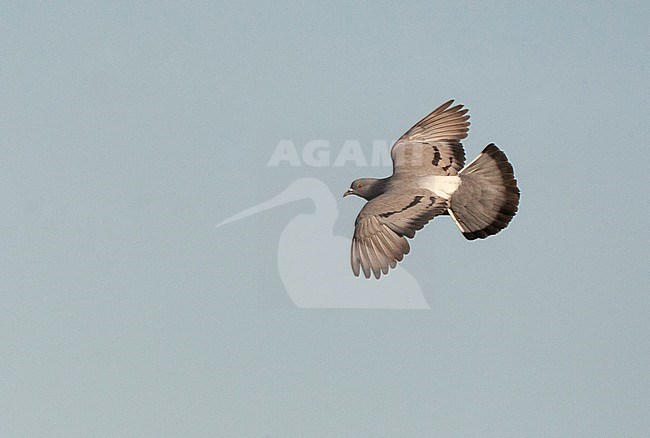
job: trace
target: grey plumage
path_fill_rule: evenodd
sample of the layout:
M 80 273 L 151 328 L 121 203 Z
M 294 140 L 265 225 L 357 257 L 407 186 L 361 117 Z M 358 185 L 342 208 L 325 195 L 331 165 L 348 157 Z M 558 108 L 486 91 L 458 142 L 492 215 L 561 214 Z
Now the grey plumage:
M 394 174 L 384 179 L 364 178 L 355 180 L 344 196 L 354 194 L 368 200 L 356 219 L 351 251 L 351 263 L 354 274 L 378 278 L 396 266 L 410 250 L 407 238 L 413 238 L 416 232 L 438 215 L 449 214 L 467 239 L 485 238 L 505 228 L 517 211 L 520 196 L 513 170 L 504 153 L 493 144 L 488 145 L 476 159 L 464 168 L 465 154 L 460 140 L 467 137 L 469 122 L 468 110 L 461 105 L 451 106 L 454 101 L 448 101 L 417 123 L 396 142 L 391 150 Z
M 506 227 L 517 211 L 520 194 L 512 166 L 507 160 L 505 154 L 494 145 L 490 143 L 473 162 L 459 172 L 461 184 L 450 200 L 450 214 L 465 237 L 469 240 L 488 237 L 497 233 Z

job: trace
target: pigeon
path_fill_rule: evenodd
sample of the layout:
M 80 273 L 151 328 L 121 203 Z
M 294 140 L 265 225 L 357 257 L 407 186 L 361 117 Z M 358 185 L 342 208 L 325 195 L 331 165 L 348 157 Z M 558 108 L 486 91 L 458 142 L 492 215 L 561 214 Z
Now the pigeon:
M 513 168 L 506 156 L 495 144 L 490 144 L 465 167 L 465 152 L 460 141 L 468 136 L 469 120 L 468 110 L 450 100 L 437 108 L 417 123 L 396 141 L 391 150 L 393 174 L 386 178 L 362 178 L 354 180 L 343 196 L 356 195 L 368 201 L 361 210 L 356 219 L 351 249 L 351 268 L 356 277 L 362 272 L 366 278 L 379 278 L 397 265 L 410 250 L 408 241 L 433 218 L 440 215 L 449 215 L 467 240 L 484 239 L 506 228 L 517 212 L 520 196 Z

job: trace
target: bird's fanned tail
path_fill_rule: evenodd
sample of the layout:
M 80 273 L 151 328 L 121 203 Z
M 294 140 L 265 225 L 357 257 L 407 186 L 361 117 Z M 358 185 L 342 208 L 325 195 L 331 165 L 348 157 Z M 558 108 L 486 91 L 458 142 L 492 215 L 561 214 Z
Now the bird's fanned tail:
M 449 212 L 459 229 L 468 240 L 481 239 L 495 234 L 508 226 L 518 209 L 520 194 L 512 165 L 508 161 L 506 155 L 493 144 L 489 144 L 477 158 L 459 172 L 461 183 L 458 189 L 451 198 Z

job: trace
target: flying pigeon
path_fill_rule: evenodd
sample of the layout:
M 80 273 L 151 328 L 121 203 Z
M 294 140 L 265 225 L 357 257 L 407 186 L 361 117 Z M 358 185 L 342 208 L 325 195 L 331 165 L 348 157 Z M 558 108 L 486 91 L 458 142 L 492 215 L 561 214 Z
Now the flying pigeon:
M 508 226 L 518 209 L 520 194 L 513 168 L 506 156 L 496 145 L 490 144 L 471 162 L 465 167 L 465 154 L 460 140 L 467 137 L 469 122 L 468 110 L 461 105 L 452 106 L 452 99 L 436 109 L 413 126 L 392 146 L 393 175 L 383 179 L 363 178 L 355 180 L 343 196 L 354 194 L 368 200 L 356 218 L 351 250 L 351 264 L 354 275 L 359 276 L 362 269 L 365 278 L 370 278 L 372 273 L 377 280 L 397 265 L 411 249 L 406 238 L 411 238 L 433 218 L 440 215 L 449 215 L 467 240 L 482 239 L 495 234 Z

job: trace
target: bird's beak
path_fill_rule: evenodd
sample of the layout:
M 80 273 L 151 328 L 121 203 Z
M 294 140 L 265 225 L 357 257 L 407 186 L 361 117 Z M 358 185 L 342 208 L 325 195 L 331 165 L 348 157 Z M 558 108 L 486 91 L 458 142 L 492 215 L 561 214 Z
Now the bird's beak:
M 352 190 L 351 188 L 347 190 L 343 195 L 343 197 L 345 197 L 354 193 L 353 188 Z

